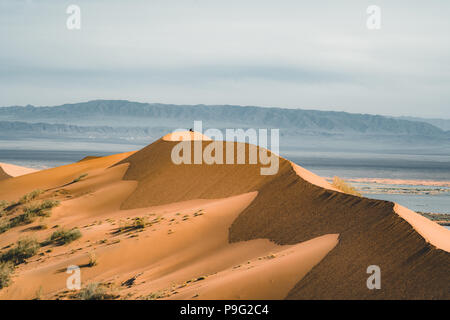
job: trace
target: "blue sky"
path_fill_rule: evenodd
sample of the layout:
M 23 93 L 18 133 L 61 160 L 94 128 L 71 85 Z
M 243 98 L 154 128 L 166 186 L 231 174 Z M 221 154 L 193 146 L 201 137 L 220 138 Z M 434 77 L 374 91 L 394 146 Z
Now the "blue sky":
M 135 101 L 186 104 L 231 104 L 331 110 L 378 114 L 450 118 L 450 1 L 324 1 L 272 1 L 258 0 L 238 1 L 194 0 L 150 1 L 80 0 L 65 1 L 35 0 L 1 0 L 0 8 L 0 105 L 53 105 L 97 99 L 126 99 Z M 81 7 L 81 30 L 67 30 L 66 25 L 66 9 L 71 3 Z M 366 8 L 373 3 L 381 8 L 381 30 L 368 30 Z

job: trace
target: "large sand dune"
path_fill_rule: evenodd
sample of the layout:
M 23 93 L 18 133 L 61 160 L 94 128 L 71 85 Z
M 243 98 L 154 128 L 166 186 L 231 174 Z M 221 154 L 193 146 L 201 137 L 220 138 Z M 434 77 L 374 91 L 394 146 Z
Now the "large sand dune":
M 0 235 L 0 246 L 3 250 L 23 236 L 33 236 L 41 241 L 47 239 L 57 225 L 69 228 L 78 227 L 83 234 L 81 238 L 65 246 L 47 245 L 40 249 L 40 254 L 17 266 L 10 286 L 0 290 L 0 299 L 33 298 L 40 289 L 43 299 L 70 298 L 74 293 L 66 289 L 66 268 L 72 264 L 81 266 L 83 285 L 93 282 L 108 283 L 114 293 L 122 299 L 154 298 L 173 299 L 448 299 L 450 231 L 393 203 L 357 197 L 339 192 L 323 179 L 280 157 L 278 174 L 270 176 L 259 175 L 262 164 L 184 164 L 176 165 L 171 160 L 171 151 L 178 140 L 169 135 L 139 151 L 86 160 L 73 164 L 0 181 L 0 200 L 14 201 L 34 189 L 44 190 L 39 199 L 54 199 L 62 201 L 49 218 L 31 224 L 14 227 Z M 366 268 L 371 265 L 380 265 L 382 276 L 381 290 L 368 290 Z M 144 229 L 117 229 L 138 217 L 149 222 Z M 88 254 L 93 252 L 98 256 L 98 266 L 87 267 Z M 256 148 L 246 144 L 230 143 L 239 148 Z M 201 136 L 203 148 L 212 142 Z M 36 225 L 47 224 L 48 229 L 37 230 Z

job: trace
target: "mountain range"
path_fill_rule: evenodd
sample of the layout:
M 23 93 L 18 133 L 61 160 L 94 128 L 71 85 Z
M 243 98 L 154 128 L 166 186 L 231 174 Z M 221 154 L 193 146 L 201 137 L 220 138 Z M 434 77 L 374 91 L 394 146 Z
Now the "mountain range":
M 373 146 L 393 148 L 408 146 L 440 146 L 450 149 L 450 131 L 443 129 L 447 127 L 446 119 L 396 118 L 378 115 L 358 114 L 343 112 L 228 105 L 181 105 L 133 102 L 124 100 L 93 100 L 93 101 L 55 106 L 13 106 L 0 108 L 0 139 L 22 139 L 26 138 L 41 139 L 65 139 L 89 141 L 107 141 L 115 143 L 129 143 L 146 144 L 171 131 L 190 128 L 195 120 L 203 120 L 203 128 L 233 129 L 240 128 L 280 128 L 280 145 L 292 147 L 305 146 L 312 147 L 319 145 L 332 148 L 337 143 L 341 149 L 345 145 L 358 144 L 358 148 L 369 148 Z

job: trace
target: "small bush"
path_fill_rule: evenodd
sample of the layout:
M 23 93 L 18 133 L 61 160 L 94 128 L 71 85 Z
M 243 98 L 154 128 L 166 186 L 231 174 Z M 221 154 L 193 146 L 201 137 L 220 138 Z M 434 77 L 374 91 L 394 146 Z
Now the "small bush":
M 80 181 L 87 176 L 89 175 L 87 173 L 83 173 L 85 174 L 82 174 L 71 182 L 71 183 L 75 183 Z
M 26 238 L 18 241 L 15 247 L 9 250 L 0 256 L 0 262 L 11 262 L 16 265 L 20 264 L 24 262 L 29 258 L 35 255 L 38 251 L 40 247 L 39 243 L 34 239 Z
M 5 232 L 11 228 L 10 223 L 5 221 L 0 221 L 0 234 Z
M 5 200 L 1 200 L 0 203 L 0 210 L 5 208 L 10 204 Z
M 2 217 L 5 213 L 4 209 L 8 207 L 9 205 L 9 203 L 7 201 L 3 200 L 1 200 L 0 203 L 0 217 Z
M 80 238 L 82 235 L 79 229 L 75 228 L 70 230 L 66 230 L 63 228 L 57 230 L 52 234 L 50 238 L 50 242 L 53 242 L 59 245 L 62 245 L 70 243 Z
M 138 218 L 134 218 L 131 222 L 124 222 L 126 223 L 121 222 L 117 232 L 123 232 L 135 230 L 140 229 L 144 229 L 147 225 L 148 223 L 146 218 L 144 217 L 136 217 Z
M 153 292 L 143 298 L 146 300 L 155 300 L 167 297 L 167 293 L 165 291 L 161 290 L 159 291 Z
M 31 216 L 37 216 L 46 217 L 50 216 L 52 208 L 57 206 L 61 203 L 60 202 L 56 200 L 45 200 L 37 204 L 36 203 L 25 207 L 23 208 L 24 213 L 28 214 Z
M 332 185 L 343 192 L 348 194 L 357 196 L 361 197 L 362 195 L 353 187 L 342 179 L 336 176 L 333 178 L 333 182 Z
M 1 289 L 10 285 L 11 281 L 11 275 L 14 269 L 14 266 L 12 262 L 1 262 L 0 265 L 0 289 Z
M 115 295 L 111 293 L 110 289 L 106 286 L 104 284 L 98 283 L 90 283 L 77 294 L 76 297 L 77 298 L 81 300 L 107 300 L 114 299 Z
M 96 266 L 98 264 L 97 259 L 97 257 L 94 251 L 88 253 L 89 260 L 88 265 L 90 267 Z
M 35 190 L 31 191 L 30 193 L 26 194 L 20 198 L 19 203 L 20 204 L 24 204 L 29 202 L 35 199 L 45 191 L 38 189 Z
M 8 229 L 16 226 L 21 225 L 29 224 L 35 221 L 36 217 L 49 217 L 51 214 L 51 209 L 59 205 L 60 201 L 50 200 L 45 200 L 39 203 L 35 203 L 28 205 L 23 208 L 23 213 L 11 219 L 9 225 Z M 1 229 L 0 232 L 1 234 Z

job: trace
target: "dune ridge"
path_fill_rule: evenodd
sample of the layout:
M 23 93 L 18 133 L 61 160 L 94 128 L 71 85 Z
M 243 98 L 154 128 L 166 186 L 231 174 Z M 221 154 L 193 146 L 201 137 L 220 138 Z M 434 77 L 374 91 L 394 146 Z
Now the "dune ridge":
M 15 165 L 6 163 L 0 163 L 0 180 L 2 180 L 11 177 L 15 177 L 39 171 L 40 170 L 19 166 Z

